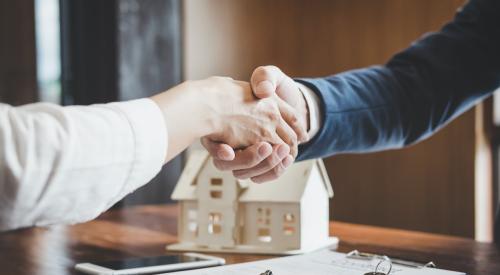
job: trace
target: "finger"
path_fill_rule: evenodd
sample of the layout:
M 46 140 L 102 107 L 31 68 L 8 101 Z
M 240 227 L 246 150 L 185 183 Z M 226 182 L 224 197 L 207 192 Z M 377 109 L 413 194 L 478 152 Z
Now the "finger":
M 258 176 L 252 177 L 251 180 L 256 183 L 262 183 L 268 181 L 274 180 L 280 177 L 285 171 L 293 162 L 293 158 L 292 157 L 288 155 L 288 156 L 284 158 L 281 162 L 272 169 L 267 172 L 262 174 Z
M 280 83 L 281 79 L 283 79 L 283 74 L 280 69 L 275 66 L 261 66 L 256 68 L 252 74 L 251 79 L 251 83 L 252 89 L 256 97 L 260 98 L 264 98 L 269 97 L 275 94 L 276 90 Z
M 290 154 L 294 157 L 296 157 L 298 150 L 298 141 L 296 133 L 293 130 L 282 118 L 280 118 L 280 122 L 278 126 L 277 127 L 276 132 L 281 139 L 282 140 L 287 144 L 289 145 L 290 149 Z
M 201 141 L 202 144 L 213 158 L 216 159 L 226 161 L 230 161 L 234 159 L 235 157 L 235 153 L 233 149 L 233 148 L 226 144 L 212 141 L 208 138 L 202 138 Z
M 230 161 L 226 161 L 214 159 L 214 165 L 220 170 L 227 171 L 231 170 L 246 169 L 251 168 L 259 164 L 263 160 L 269 156 L 272 152 L 272 148 L 270 144 L 266 142 L 260 142 L 260 143 L 250 146 L 242 150 L 236 151 L 234 160 Z
M 278 97 L 277 98 L 278 106 L 280 113 L 282 117 L 286 122 L 293 130 L 296 134 L 300 142 L 305 142 L 309 140 L 309 136 L 305 125 L 302 124 L 297 114 L 297 111 L 284 101 Z
M 247 169 L 237 170 L 233 171 L 233 175 L 237 178 L 241 179 L 245 179 L 257 176 L 267 172 L 272 169 L 277 165 L 281 163 L 289 154 L 290 148 L 286 145 L 282 144 L 273 146 L 272 154 L 258 164 L 254 167 Z

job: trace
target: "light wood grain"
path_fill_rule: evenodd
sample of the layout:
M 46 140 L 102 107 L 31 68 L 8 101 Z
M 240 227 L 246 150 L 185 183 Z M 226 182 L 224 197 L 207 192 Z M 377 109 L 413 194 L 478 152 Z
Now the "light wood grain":
M 128 258 L 162 255 L 166 254 L 165 245 L 176 242 L 177 216 L 177 206 L 152 205 L 150 206 L 140 206 L 110 211 L 94 221 L 74 226 L 59 226 L 46 229 L 38 228 L 19 230 L 0 234 L 0 274 L 33 275 L 47 275 L 80 274 L 73 269 L 74 264 L 81 262 L 98 262 Z M 500 274 L 500 250 L 496 245 L 476 242 L 469 239 L 432 234 L 359 225 L 333 221 L 330 225 L 330 233 L 340 238 L 339 251 L 346 252 L 356 249 L 369 252 L 386 254 L 393 257 L 399 257 L 410 260 L 425 262 L 433 260 L 440 268 L 458 270 L 470 274 L 493 275 Z M 227 254 L 214 254 L 226 259 L 228 263 L 237 263 L 269 258 L 270 256 Z

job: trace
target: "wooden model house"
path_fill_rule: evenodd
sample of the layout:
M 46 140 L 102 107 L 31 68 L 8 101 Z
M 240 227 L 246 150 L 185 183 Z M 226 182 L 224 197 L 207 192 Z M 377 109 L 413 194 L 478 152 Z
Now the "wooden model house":
M 334 244 L 338 240 L 329 237 L 329 200 L 334 194 L 322 161 L 314 160 L 299 162 L 293 165 L 277 180 L 261 184 L 257 184 L 247 180 L 239 180 L 233 177 L 232 172 L 221 172 L 215 168 L 211 159 L 205 151 L 197 151 L 192 153 L 171 198 L 179 201 L 180 208 L 178 229 L 179 243 L 166 247 L 170 250 L 191 251 L 207 251 L 249 253 L 288 254 L 304 253 Z

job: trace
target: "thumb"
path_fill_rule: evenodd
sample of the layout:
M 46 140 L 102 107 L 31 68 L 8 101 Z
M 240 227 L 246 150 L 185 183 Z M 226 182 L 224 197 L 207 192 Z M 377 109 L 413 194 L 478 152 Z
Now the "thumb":
M 280 79 L 282 79 L 281 74 L 281 70 L 275 66 L 260 66 L 253 71 L 251 78 L 251 84 L 254 95 L 259 98 L 265 98 L 270 97 L 274 95 L 279 84 Z

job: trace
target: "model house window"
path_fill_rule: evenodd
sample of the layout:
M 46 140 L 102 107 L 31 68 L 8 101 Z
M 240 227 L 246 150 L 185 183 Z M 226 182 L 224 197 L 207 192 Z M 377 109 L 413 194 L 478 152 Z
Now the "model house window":
M 271 209 L 269 208 L 267 208 L 265 212 L 265 223 L 266 225 L 270 225 L 271 223 Z
M 221 199 L 222 197 L 223 192 L 219 190 L 214 190 L 210 191 L 210 197 L 214 199 Z
M 211 185 L 214 186 L 222 186 L 223 184 L 223 180 L 220 178 L 212 178 L 211 181 Z
M 188 223 L 188 231 L 196 235 L 197 233 L 198 226 L 196 222 L 190 221 Z
M 286 213 L 284 214 L 283 223 L 283 234 L 287 236 L 291 236 L 294 235 L 295 231 L 295 217 L 293 213 Z
M 295 222 L 295 218 L 294 214 L 290 213 L 286 213 L 284 216 L 284 222 L 287 223 L 291 223 Z
M 283 229 L 283 234 L 287 236 L 292 236 L 295 232 L 295 227 L 291 226 L 284 226 Z
M 223 186 L 223 180 L 220 178 L 211 178 L 210 180 L 210 184 L 212 188 L 209 193 L 211 198 L 214 199 L 221 199 L 223 194 L 223 191 L 218 189 Z
M 258 237 L 259 241 L 263 242 L 268 243 L 272 241 L 271 232 L 269 228 L 259 228 L 258 233 Z
M 263 242 L 268 243 L 272 241 L 271 230 L 270 231 L 271 219 L 271 209 L 269 208 L 258 208 L 257 211 L 257 225 L 258 223 L 257 237 L 260 242 Z
M 208 233 L 213 235 L 220 234 L 222 231 L 221 220 L 222 222 L 222 215 L 219 213 L 212 212 L 214 213 L 209 213 L 209 220 L 208 229 Z
M 269 208 L 260 208 L 260 206 L 257 210 L 257 223 L 260 224 L 270 225 L 271 223 L 271 209 Z
M 189 209 L 187 212 L 188 226 L 188 231 L 194 234 L 195 235 L 197 235 L 198 231 L 197 215 L 197 211 L 193 209 Z

